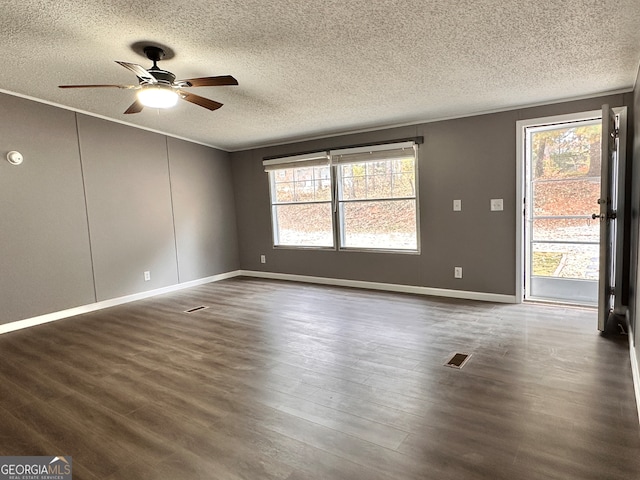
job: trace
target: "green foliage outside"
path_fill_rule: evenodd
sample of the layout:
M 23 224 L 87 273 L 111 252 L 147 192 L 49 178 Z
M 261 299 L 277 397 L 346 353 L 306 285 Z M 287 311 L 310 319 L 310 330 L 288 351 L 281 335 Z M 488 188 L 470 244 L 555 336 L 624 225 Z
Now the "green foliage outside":
M 534 276 L 553 276 L 562 261 L 563 255 L 562 253 L 548 252 L 534 252 L 532 258 L 532 271 Z
M 599 176 L 601 161 L 601 127 L 599 123 L 593 125 L 537 131 L 532 134 L 531 143 L 533 178 L 535 180 L 567 178 L 582 176 Z

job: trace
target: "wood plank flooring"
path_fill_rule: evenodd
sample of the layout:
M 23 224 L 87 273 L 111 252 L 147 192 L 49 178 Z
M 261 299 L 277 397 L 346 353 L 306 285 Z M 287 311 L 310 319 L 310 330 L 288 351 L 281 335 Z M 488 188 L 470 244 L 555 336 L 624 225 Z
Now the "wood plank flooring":
M 506 305 L 272 281 L 235 278 L 0 336 L 0 455 L 72 455 L 75 479 L 139 480 L 190 479 L 374 480 L 433 479 L 640 479 L 640 435 L 626 338 L 599 336 L 594 310 L 536 305 Z M 456 352 L 473 354 L 461 371 L 442 365 Z M 183 311 L 201 305 L 210 307 L 190 314 Z

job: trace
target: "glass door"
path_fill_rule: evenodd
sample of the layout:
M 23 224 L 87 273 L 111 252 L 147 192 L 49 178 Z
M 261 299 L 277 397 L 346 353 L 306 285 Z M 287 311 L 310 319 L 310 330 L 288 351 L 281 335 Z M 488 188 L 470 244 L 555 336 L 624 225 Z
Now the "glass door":
M 598 305 L 598 283 L 600 267 L 600 221 L 592 217 L 594 205 L 600 197 L 601 179 L 601 135 L 602 129 L 600 115 L 583 119 L 525 127 L 526 183 L 525 208 L 525 299 L 586 305 Z

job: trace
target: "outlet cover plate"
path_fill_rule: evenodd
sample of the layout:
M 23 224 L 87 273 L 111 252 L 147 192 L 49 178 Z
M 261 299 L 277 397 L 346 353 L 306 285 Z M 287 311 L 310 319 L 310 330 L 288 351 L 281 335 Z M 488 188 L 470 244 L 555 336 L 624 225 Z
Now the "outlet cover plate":
M 503 211 L 503 199 L 491 199 L 490 203 L 491 211 Z

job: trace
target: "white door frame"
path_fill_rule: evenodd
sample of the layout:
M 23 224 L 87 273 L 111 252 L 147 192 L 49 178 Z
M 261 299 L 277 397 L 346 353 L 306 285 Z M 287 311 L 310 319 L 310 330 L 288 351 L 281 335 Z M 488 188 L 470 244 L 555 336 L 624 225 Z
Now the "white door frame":
M 516 122 L 516 266 L 515 291 L 516 303 L 522 303 L 524 299 L 525 245 L 524 223 L 525 193 L 525 167 L 524 163 L 526 158 L 525 131 L 526 127 L 565 123 L 602 117 L 602 109 L 590 111 L 520 120 Z M 626 107 L 612 108 L 617 115 L 626 116 Z M 599 208 L 594 198 L 594 212 Z M 531 199 L 527 199 L 528 207 L 532 208 Z

